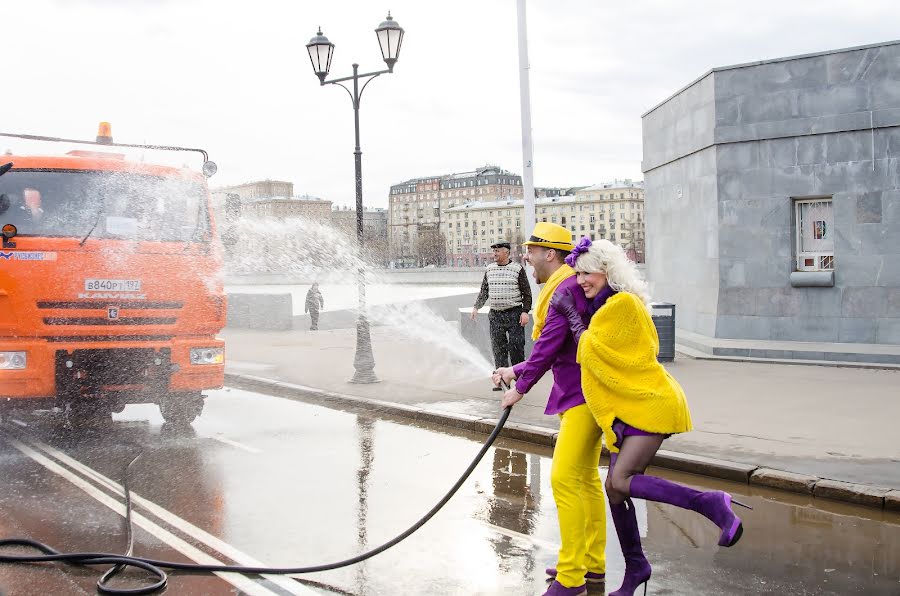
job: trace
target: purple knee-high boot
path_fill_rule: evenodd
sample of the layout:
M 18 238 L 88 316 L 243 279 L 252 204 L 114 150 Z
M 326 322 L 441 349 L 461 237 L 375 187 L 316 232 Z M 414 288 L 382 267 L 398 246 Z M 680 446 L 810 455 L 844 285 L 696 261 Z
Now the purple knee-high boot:
M 637 588 L 644 583 L 644 594 L 646 594 L 647 585 L 652 569 L 644 554 L 642 549 L 638 525 L 633 503 L 630 498 L 621 504 L 615 505 L 610 502 L 609 506 L 625 561 L 625 574 L 620 588 L 607 596 L 632 596 Z
M 702 492 L 658 477 L 643 475 L 636 475 L 631 478 L 630 496 L 651 501 L 667 503 L 678 507 L 695 511 L 703 515 L 718 526 L 721 531 L 718 545 L 728 547 L 737 543 L 743 532 L 741 519 L 734 514 L 731 507 L 732 503 L 750 508 L 745 504 L 732 500 L 731 495 L 722 491 L 714 491 Z
M 612 592 L 607 596 L 632 596 L 637 588 L 644 583 L 644 594 L 646 594 L 646 584 L 650 577 L 652 569 L 643 552 L 641 544 L 639 530 L 633 503 L 630 498 L 626 498 L 625 502 L 617 505 L 610 502 L 609 507 L 625 561 L 626 566 L 622 584 L 618 590 Z M 611 474 L 616 463 L 618 454 L 613 452 L 610 456 L 609 474 Z

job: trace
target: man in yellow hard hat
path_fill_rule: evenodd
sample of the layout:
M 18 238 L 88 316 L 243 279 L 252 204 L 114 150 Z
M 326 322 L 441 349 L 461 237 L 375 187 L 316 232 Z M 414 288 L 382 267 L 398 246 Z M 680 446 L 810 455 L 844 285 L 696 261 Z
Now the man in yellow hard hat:
M 551 483 L 560 526 L 561 544 L 556 567 L 547 568 L 547 574 L 554 580 L 546 594 L 553 596 L 579 596 L 586 593 L 586 583 L 605 583 L 605 564 L 606 522 L 605 503 L 598 466 L 601 449 L 601 430 L 587 406 L 581 387 L 581 371 L 576 359 L 577 343 L 568 323 L 567 314 L 550 305 L 554 294 L 571 295 L 577 310 L 575 316 L 588 311 L 588 303 L 571 267 L 564 262 L 565 258 L 574 248 L 570 230 L 552 223 L 536 223 L 532 236 L 522 245 L 527 247 L 526 261 L 533 266 L 535 280 L 543 285 L 535 305 L 533 337 L 536 341 L 528 360 L 515 366 L 497 369 L 492 378 L 498 386 L 501 378 L 508 384 L 516 382 L 501 400 L 503 408 L 516 403 L 537 383 L 548 370 L 552 370 L 554 381 L 544 414 L 560 416 L 560 430 L 554 450 L 551 472 Z

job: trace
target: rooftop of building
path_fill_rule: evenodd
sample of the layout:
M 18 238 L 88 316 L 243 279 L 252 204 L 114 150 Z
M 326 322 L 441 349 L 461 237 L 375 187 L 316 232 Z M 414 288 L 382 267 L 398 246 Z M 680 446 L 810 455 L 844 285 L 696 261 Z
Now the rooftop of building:
M 230 189 L 251 186 L 258 184 L 292 184 L 292 182 L 288 181 L 266 179 L 264 180 L 259 180 L 219 187 L 212 189 L 212 192 L 218 192 Z
M 900 45 L 900 39 L 870 44 L 829 50 L 756 61 L 712 68 L 679 89 L 643 113 L 641 117 L 645 117 L 683 92 L 708 76 L 716 72 L 745 68 L 790 61 L 812 58 L 889 46 Z
M 617 179 L 610 182 L 606 182 L 586 187 L 579 188 L 579 190 L 588 191 L 606 190 L 624 188 L 630 188 L 643 189 L 644 185 L 643 181 L 636 181 L 629 179 L 619 180 Z
M 392 187 L 432 181 L 455 180 L 496 175 L 519 177 L 519 174 L 514 173 L 491 164 L 487 164 L 483 166 L 471 171 L 430 176 L 418 177 L 401 182 L 392 185 Z
M 449 208 L 442 210 L 445 212 L 453 212 L 472 211 L 484 209 L 501 209 L 509 207 L 522 207 L 525 199 L 509 197 L 491 201 L 473 201 L 454 207 Z M 563 196 L 538 198 L 535 201 L 535 207 L 540 206 L 583 203 L 588 202 L 573 195 L 567 195 Z M 615 199 L 618 201 L 623 199 Z
M 331 201 L 317 197 L 306 195 L 301 196 L 287 197 L 282 196 L 255 198 L 257 199 L 248 199 L 247 202 L 252 203 L 296 203 L 300 202 L 319 203 L 327 203 L 331 204 Z
M 355 207 L 351 206 L 343 205 L 333 205 L 333 211 L 336 212 L 355 213 L 356 211 Z M 387 209 L 380 207 L 372 207 L 364 206 L 363 210 L 365 214 L 366 213 L 387 213 Z

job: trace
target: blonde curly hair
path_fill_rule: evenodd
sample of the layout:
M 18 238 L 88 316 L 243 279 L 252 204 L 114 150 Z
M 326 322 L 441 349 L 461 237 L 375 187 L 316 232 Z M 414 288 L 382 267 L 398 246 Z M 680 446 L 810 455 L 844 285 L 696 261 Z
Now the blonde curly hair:
M 587 273 L 602 272 L 607 276 L 607 282 L 610 287 L 618 292 L 628 292 L 637 296 L 648 306 L 651 300 L 648 289 L 648 285 L 634 262 L 628 258 L 623 248 L 605 239 L 601 239 L 591 243 L 587 250 L 579 254 L 573 268 L 577 272 L 583 272 Z

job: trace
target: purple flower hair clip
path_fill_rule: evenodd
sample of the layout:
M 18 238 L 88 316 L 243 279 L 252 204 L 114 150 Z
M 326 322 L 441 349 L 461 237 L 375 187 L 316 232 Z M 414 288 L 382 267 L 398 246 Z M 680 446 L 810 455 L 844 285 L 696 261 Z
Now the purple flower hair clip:
M 577 260 L 580 255 L 587 252 L 592 243 L 590 237 L 584 236 L 565 259 L 566 264 L 573 268 L 574 268 Z

